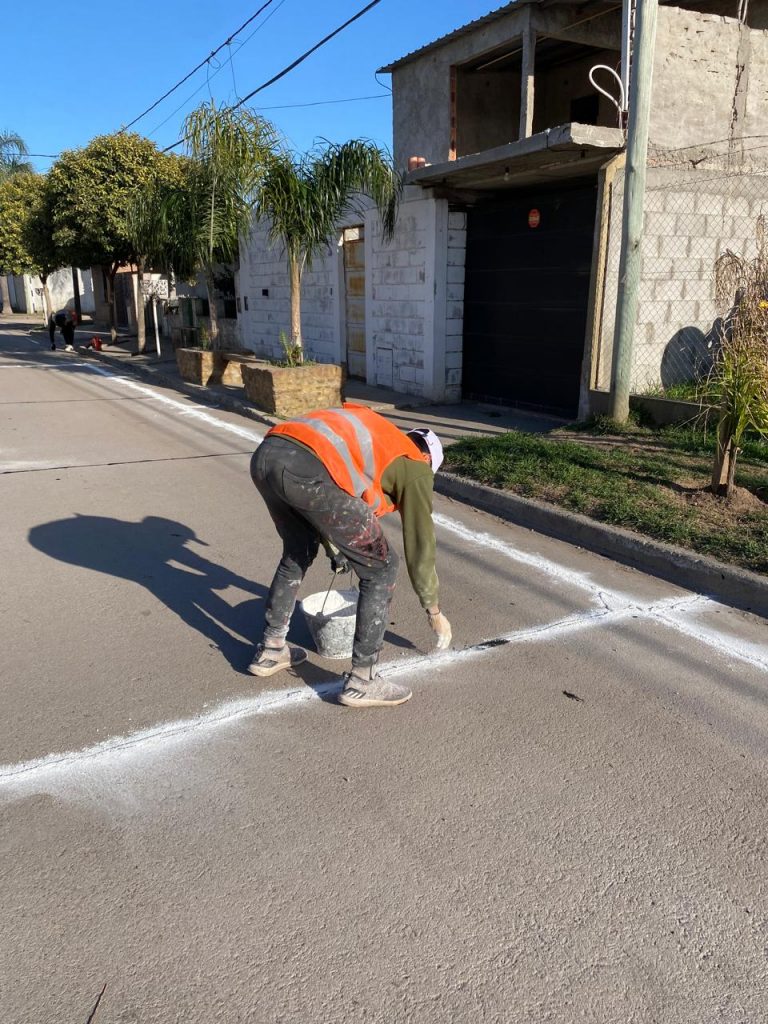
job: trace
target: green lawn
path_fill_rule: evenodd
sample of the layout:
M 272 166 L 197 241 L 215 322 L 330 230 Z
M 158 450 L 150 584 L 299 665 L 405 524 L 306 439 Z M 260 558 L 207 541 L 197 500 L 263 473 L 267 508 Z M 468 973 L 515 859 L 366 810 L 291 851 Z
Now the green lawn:
M 675 429 L 664 431 L 633 428 L 619 434 L 606 432 L 604 423 L 572 428 L 572 438 L 562 433 L 544 436 L 512 432 L 491 437 L 463 439 L 446 449 L 446 467 L 452 472 L 519 495 L 543 501 L 762 573 L 768 573 L 768 507 L 758 495 L 768 496 L 768 446 L 757 441 L 747 444 L 736 469 L 737 493 L 730 503 L 713 497 L 705 489 L 709 481 L 714 440 L 699 431 Z

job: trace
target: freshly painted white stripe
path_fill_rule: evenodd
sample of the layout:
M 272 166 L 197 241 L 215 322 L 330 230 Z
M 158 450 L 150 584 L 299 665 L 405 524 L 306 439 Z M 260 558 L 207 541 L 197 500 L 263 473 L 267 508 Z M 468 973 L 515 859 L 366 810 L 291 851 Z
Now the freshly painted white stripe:
M 470 545 L 494 552 L 545 575 L 552 577 L 558 581 L 586 591 L 596 599 L 608 599 L 612 601 L 626 601 L 630 600 L 626 595 L 601 585 L 594 580 L 591 574 L 566 568 L 560 564 L 542 556 L 522 551 L 488 533 L 480 533 L 469 528 L 458 521 L 435 512 L 433 519 L 435 525 L 453 534 Z
M 692 621 L 686 614 L 678 617 L 668 614 L 664 609 L 655 609 L 647 613 L 649 617 L 676 631 L 709 647 L 731 659 L 741 661 L 760 671 L 768 672 L 768 646 L 749 642 L 724 633 L 720 630 Z M 706 610 L 702 604 L 692 610 L 697 613 Z M 714 602 L 708 601 L 710 608 L 714 606 Z
M 229 724 L 266 712 L 299 705 L 337 691 L 339 683 L 329 683 L 315 688 L 301 687 L 263 693 L 237 701 L 228 702 L 199 716 L 168 723 L 127 736 L 114 737 L 82 750 L 55 754 L 13 765 L 0 766 L 0 788 L 17 786 L 26 783 L 40 784 L 62 778 L 73 772 L 132 758 L 162 752 L 167 753 L 169 746 L 193 740 Z M 603 611 L 571 616 L 548 625 L 510 633 L 499 639 L 512 643 L 529 643 L 542 641 L 626 617 L 628 609 L 615 612 Z M 461 651 L 449 651 L 436 655 L 410 658 L 380 666 L 381 673 L 389 677 L 407 674 L 412 678 L 427 673 L 432 674 L 450 665 L 481 657 L 496 649 L 479 646 Z
M 95 373 L 115 381 L 132 390 L 150 397 L 166 408 L 171 409 L 177 413 L 205 424 L 247 440 L 257 445 L 263 440 L 264 434 L 254 430 L 250 430 L 221 419 L 198 407 L 190 405 L 162 394 L 151 387 L 143 385 L 131 379 L 99 366 L 84 363 Z
M 21 763 L 0 766 L 0 790 L 16 791 L 26 788 L 34 788 L 65 781 L 71 776 L 159 754 L 168 754 L 170 749 L 201 738 L 221 728 L 263 713 L 296 707 L 339 691 L 340 683 L 334 682 L 311 688 L 303 686 L 257 694 L 253 697 L 225 703 L 199 716 L 168 723 L 126 736 L 114 737 L 82 750 L 53 754 Z M 391 662 L 380 666 L 381 675 L 393 678 L 407 674 L 410 679 L 427 675 L 432 678 L 451 666 L 482 658 L 493 653 L 503 644 L 518 645 L 552 641 L 572 633 L 595 627 L 615 624 L 633 615 L 652 614 L 661 616 L 674 609 L 683 610 L 696 603 L 696 597 L 665 599 L 652 604 L 635 603 L 614 610 L 606 609 L 571 615 L 547 624 L 513 632 L 459 651 L 449 651 Z

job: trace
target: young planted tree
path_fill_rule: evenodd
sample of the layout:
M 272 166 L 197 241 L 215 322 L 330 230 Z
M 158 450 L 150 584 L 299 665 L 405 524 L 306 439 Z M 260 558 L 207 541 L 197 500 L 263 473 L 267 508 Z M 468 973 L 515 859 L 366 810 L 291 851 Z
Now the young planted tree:
M 136 251 L 128 233 L 127 217 L 134 200 L 157 178 L 163 158 L 154 143 L 133 133 L 120 132 L 94 138 L 85 148 L 64 152 L 48 174 L 53 209 L 54 241 L 62 253 L 64 262 L 79 267 L 102 265 L 106 269 L 109 284 L 110 324 L 113 340 L 116 335 L 114 299 L 114 279 L 119 268 L 132 263 Z
M 5 281 L 5 274 L 37 273 L 43 284 L 46 322 L 51 312 L 50 297 L 47 284 L 48 276 L 62 263 L 52 239 L 49 204 L 45 177 L 34 173 L 19 173 L 0 182 L 0 273 Z
M 313 257 L 329 243 L 343 214 L 350 209 L 366 210 L 368 203 L 366 197 L 374 202 L 379 212 L 385 239 L 390 239 L 394 232 L 402 182 L 388 155 L 373 144 L 364 140 L 352 140 L 341 145 L 332 145 L 298 159 L 287 153 L 277 155 L 272 161 L 257 197 L 256 215 L 269 223 L 269 239 L 283 243 L 287 254 L 290 284 L 291 322 L 291 356 L 297 362 L 303 362 L 304 347 L 301 329 L 301 282 L 304 269 L 311 264 Z
M 183 182 L 166 203 L 166 216 L 170 231 L 174 237 L 173 264 L 177 276 L 190 279 L 202 271 L 205 280 L 210 314 L 210 340 L 213 350 L 221 347 L 217 314 L 214 271 L 217 265 L 235 263 L 239 257 L 239 239 L 250 227 L 253 199 L 263 177 L 266 165 L 273 153 L 276 135 L 271 124 L 246 108 L 217 108 L 212 101 L 199 106 L 186 120 L 183 129 L 189 157 L 184 163 Z
M 715 266 L 716 291 L 718 302 L 724 306 L 733 305 L 721 334 L 720 344 L 707 385 L 708 398 L 718 409 L 717 445 L 711 484 L 712 493 L 727 497 L 732 493 L 737 458 L 745 432 L 754 432 L 763 437 L 768 436 L 768 254 L 766 244 L 764 219 L 759 217 L 756 231 L 757 254 L 752 260 L 728 250 L 719 257 Z

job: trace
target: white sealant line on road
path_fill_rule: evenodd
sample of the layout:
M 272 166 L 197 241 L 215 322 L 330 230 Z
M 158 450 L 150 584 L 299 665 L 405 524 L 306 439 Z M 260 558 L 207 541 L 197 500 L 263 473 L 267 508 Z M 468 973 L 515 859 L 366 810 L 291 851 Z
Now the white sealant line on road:
M 220 419 L 208 412 L 195 406 L 191 406 L 162 394 L 151 387 L 139 383 L 104 367 L 86 363 L 89 369 L 95 373 L 117 382 L 132 390 L 152 398 L 160 404 L 187 418 L 193 419 L 249 441 L 257 446 L 263 439 L 264 434 L 259 432 L 241 427 L 236 424 Z
M 726 634 L 718 630 L 693 621 L 686 615 L 674 616 L 661 609 L 655 609 L 646 613 L 648 617 L 686 636 L 714 649 L 730 659 L 741 661 L 763 672 L 768 672 L 768 646 L 748 642 Z M 694 614 L 705 609 L 706 598 L 699 605 L 691 609 Z M 714 605 L 713 601 L 708 601 L 710 607 Z
M 589 573 L 570 569 L 545 557 L 522 551 L 488 533 L 479 533 L 444 515 L 435 512 L 433 518 L 435 525 L 453 534 L 469 544 L 498 553 L 513 561 L 587 592 L 599 600 L 606 599 L 613 603 L 632 601 L 627 595 L 615 590 L 607 589 L 595 581 Z
M 296 707 L 334 695 L 339 689 L 339 682 L 329 682 L 315 687 L 303 686 L 261 693 L 252 697 L 228 702 L 198 716 L 179 720 L 144 730 L 128 736 L 113 737 L 93 746 L 0 767 L 0 791 L 13 792 L 34 791 L 67 783 L 74 776 L 90 776 L 94 772 L 158 755 L 166 755 L 183 744 L 194 742 L 219 729 L 257 715 Z M 548 642 L 590 628 L 614 625 L 633 616 L 648 616 L 677 625 L 677 620 L 668 617 L 676 611 L 683 613 L 697 606 L 701 599 L 693 595 L 684 598 L 673 597 L 654 602 L 628 602 L 620 608 L 609 608 L 571 615 L 548 624 L 511 632 L 466 648 L 396 661 L 381 666 L 381 673 L 390 678 L 406 675 L 411 679 L 427 675 L 433 677 L 443 669 L 480 658 L 503 646 Z M 752 657 L 746 649 L 743 653 L 752 665 L 768 672 L 768 662 Z
M 66 782 L 72 776 L 159 754 L 167 755 L 171 748 L 203 737 L 212 731 L 256 715 L 297 706 L 336 694 L 340 683 L 330 682 L 313 687 L 292 688 L 261 693 L 249 698 L 228 702 L 196 717 L 179 720 L 137 732 L 129 736 L 113 737 L 93 746 L 74 751 L 47 755 L 41 758 L 0 767 L 0 791 L 39 790 L 47 785 Z M 391 677 L 407 674 L 410 679 L 428 674 L 432 676 L 441 669 L 486 655 L 506 644 L 525 644 L 547 641 L 598 625 L 614 623 L 630 615 L 635 605 L 615 610 L 606 609 L 568 616 L 547 625 L 520 630 L 473 646 L 467 649 L 405 659 L 380 666 L 381 674 Z M 667 599 L 657 603 L 660 610 L 670 606 L 680 599 Z

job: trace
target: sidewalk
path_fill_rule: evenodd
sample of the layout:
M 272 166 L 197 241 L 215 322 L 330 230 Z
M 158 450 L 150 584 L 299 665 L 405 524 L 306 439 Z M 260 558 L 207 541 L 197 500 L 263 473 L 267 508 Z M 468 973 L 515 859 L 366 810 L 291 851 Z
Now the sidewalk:
M 768 618 L 768 579 L 681 548 L 655 541 L 627 530 L 607 525 L 545 503 L 487 487 L 442 471 L 435 478 L 435 492 L 537 532 L 571 543 L 740 609 Z M 487 436 L 512 430 L 544 434 L 568 422 L 558 418 L 466 401 L 458 405 L 434 405 L 422 399 L 349 380 L 345 394 L 348 399 L 368 405 L 405 430 L 419 424 L 433 428 L 447 446 L 462 436 Z M 177 390 L 197 401 L 229 410 L 270 426 L 280 421 L 249 404 L 239 387 L 200 387 L 181 380 L 173 353 L 134 355 L 136 338 L 119 338 L 117 343 L 107 343 L 101 352 L 86 348 L 89 337 L 109 338 L 109 332 L 85 324 L 76 332 L 76 344 L 79 354 L 140 376 L 151 382 Z M 39 323 L 39 318 L 14 317 L 12 321 L 0 320 L 0 325 L 24 329 Z

